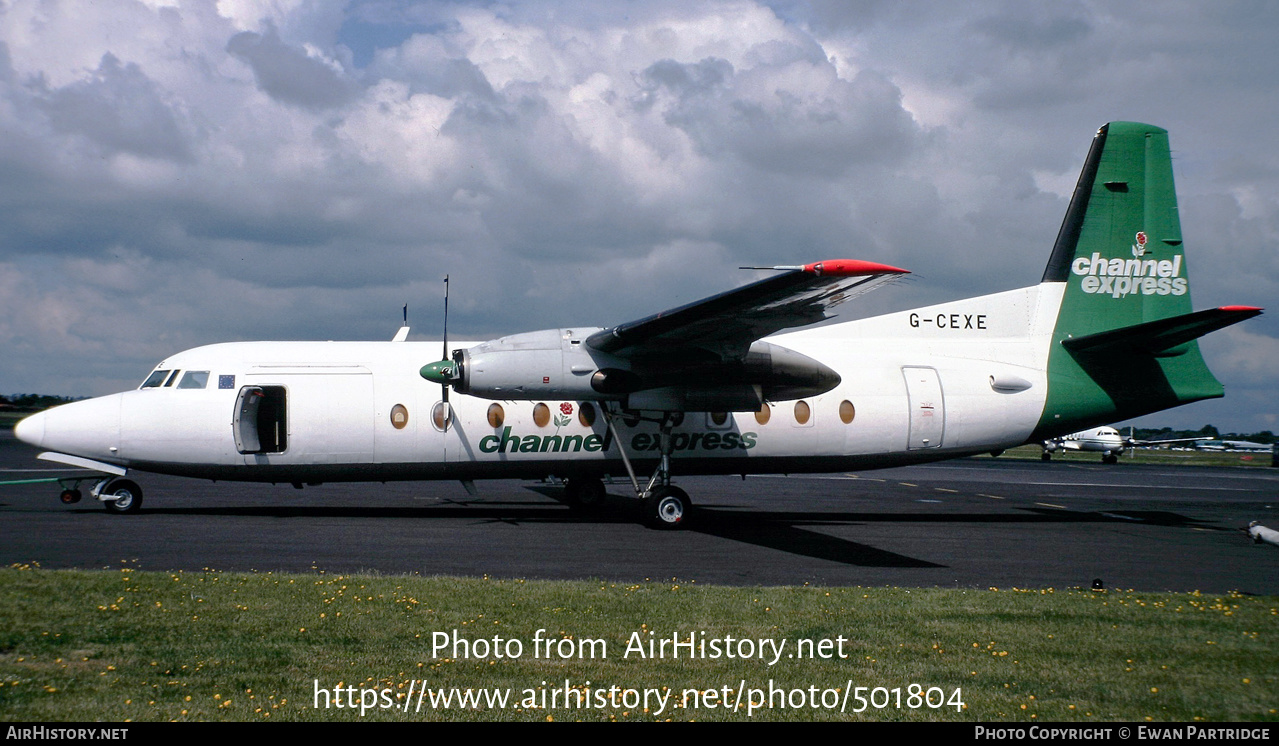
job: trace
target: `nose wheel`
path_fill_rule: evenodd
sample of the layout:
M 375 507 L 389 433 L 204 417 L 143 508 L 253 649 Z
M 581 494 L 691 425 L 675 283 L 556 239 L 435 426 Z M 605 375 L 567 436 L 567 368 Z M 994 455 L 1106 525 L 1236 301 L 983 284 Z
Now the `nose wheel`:
M 97 495 L 108 512 L 116 514 L 127 514 L 139 512 L 142 502 L 142 492 L 140 488 L 135 482 L 125 479 L 117 479 L 109 482 L 99 490 Z

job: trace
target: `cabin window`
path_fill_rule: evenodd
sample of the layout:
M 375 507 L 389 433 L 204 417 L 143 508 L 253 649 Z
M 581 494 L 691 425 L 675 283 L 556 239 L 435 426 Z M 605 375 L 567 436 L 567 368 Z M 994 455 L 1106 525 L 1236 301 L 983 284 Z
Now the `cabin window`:
M 580 404 L 578 414 L 579 421 L 582 426 L 588 428 L 592 427 L 596 419 L 596 412 L 594 406 L 589 402 L 584 402 Z
M 796 402 L 794 409 L 794 415 L 796 424 L 802 426 L 806 425 L 810 422 L 811 416 L 811 406 L 806 402 L 802 400 Z
M 244 386 L 238 395 L 234 414 L 233 427 L 237 449 L 242 454 L 283 453 L 287 447 L 287 420 L 286 391 L 283 386 Z
M 140 387 L 141 389 L 150 388 L 157 388 L 161 386 L 167 378 L 170 372 L 169 370 L 156 370 L 148 377 Z
M 207 384 L 209 376 L 209 371 L 187 371 L 182 377 L 178 383 L 176 388 L 183 389 L 204 389 Z
M 842 421 L 846 424 L 851 424 L 855 417 L 855 407 L 850 401 L 845 400 L 841 402 L 839 409 L 839 414 Z
M 433 425 L 437 431 L 445 431 L 449 428 L 452 418 L 452 414 L 451 405 L 442 401 L 436 403 L 433 408 L 431 416 Z
M 771 417 L 771 405 L 766 402 L 761 405 L 761 407 L 754 415 L 758 424 L 763 425 L 767 424 Z
M 390 415 L 391 424 L 396 429 L 402 429 L 407 426 L 409 417 L 407 408 L 401 404 L 395 404 L 391 410 Z
M 727 427 L 730 419 L 727 412 L 709 412 L 707 415 L 708 427 L 715 429 L 723 429 Z
M 504 409 L 499 403 L 493 403 L 488 407 L 487 414 L 488 423 L 492 428 L 497 429 L 502 427 L 504 423 Z
M 544 403 L 537 403 L 533 410 L 533 417 L 535 425 L 540 428 L 545 427 L 550 423 L 550 408 Z

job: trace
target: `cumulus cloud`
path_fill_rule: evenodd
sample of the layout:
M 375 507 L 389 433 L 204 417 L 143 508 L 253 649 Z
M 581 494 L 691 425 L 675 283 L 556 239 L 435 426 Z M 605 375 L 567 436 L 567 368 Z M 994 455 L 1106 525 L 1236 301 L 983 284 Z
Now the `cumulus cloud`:
M 127 383 L 174 349 L 230 338 L 388 338 L 404 302 L 424 337 L 435 335 L 443 273 L 452 275 L 457 334 L 477 338 L 549 326 L 617 323 L 690 301 L 753 279 L 737 265 L 796 263 L 845 256 L 890 262 L 916 271 L 915 281 L 861 299 L 850 312 L 868 314 L 1030 284 L 1039 276 L 1094 129 L 1113 118 L 1149 121 L 1170 128 L 1197 306 L 1265 302 L 1279 287 L 1279 171 L 1271 49 L 1279 11 L 1246 3 L 1168 2 L 1155 9 L 1076 0 L 1033 11 L 1004 0 L 917 9 L 881 0 L 829 3 L 812 0 L 563 4 L 265 2 L 249 0 L 95 3 L 12 0 L 0 12 L 0 289 L 0 389 L 98 394 Z M 1248 337 L 1222 334 L 1205 346 L 1234 392 L 1266 366 L 1279 326 L 1270 315 L 1248 322 Z M 1259 386 L 1242 407 L 1220 401 L 1221 426 L 1242 429 L 1276 412 L 1274 392 Z M 100 376 L 49 378 L 67 359 L 92 360 Z
M 108 52 L 88 78 L 53 90 L 43 89 L 37 101 L 55 131 L 81 135 L 110 153 L 126 152 L 148 157 L 181 161 L 191 159 L 188 138 L 179 122 L 179 117 L 165 100 L 158 86 L 134 63 L 124 64 Z
M 258 87 L 277 101 L 319 110 L 338 107 L 356 94 L 354 84 L 346 78 L 339 63 L 327 59 L 320 53 L 290 46 L 281 40 L 274 26 L 270 25 L 266 34 L 244 31 L 231 37 L 226 48 L 230 54 L 245 61 L 252 69 Z

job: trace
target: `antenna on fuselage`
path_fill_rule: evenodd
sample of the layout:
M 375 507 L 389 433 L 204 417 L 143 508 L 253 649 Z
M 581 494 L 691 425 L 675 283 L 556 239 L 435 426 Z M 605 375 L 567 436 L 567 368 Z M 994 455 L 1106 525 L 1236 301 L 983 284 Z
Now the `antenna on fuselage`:
M 406 340 L 410 329 L 407 323 L 407 304 L 404 305 L 403 315 L 404 321 L 402 327 L 397 332 L 392 341 L 395 342 L 402 342 Z

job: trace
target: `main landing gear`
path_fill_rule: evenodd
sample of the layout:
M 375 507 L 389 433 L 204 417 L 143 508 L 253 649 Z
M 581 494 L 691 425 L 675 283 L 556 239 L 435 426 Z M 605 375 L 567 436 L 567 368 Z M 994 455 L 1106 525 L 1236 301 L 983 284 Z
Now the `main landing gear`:
M 609 429 L 622 457 L 637 498 L 640 502 L 645 522 L 649 527 L 660 530 L 672 530 L 686 526 L 692 510 L 692 503 L 686 492 L 670 483 L 670 457 L 673 450 L 672 430 L 679 420 L 679 414 L 666 413 L 660 420 L 650 420 L 658 423 L 660 460 L 655 471 L 645 486 L 641 487 L 622 441 L 617 432 L 613 420 L 617 415 L 605 408 L 604 415 Z

